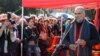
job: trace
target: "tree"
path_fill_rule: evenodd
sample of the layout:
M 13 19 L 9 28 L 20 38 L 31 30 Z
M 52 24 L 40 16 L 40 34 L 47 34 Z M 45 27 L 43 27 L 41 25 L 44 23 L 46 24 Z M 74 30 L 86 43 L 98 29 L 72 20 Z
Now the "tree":
M 0 0 L 0 13 L 5 12 L 9 12 L 7 11 L 12 12 L 13 12 L 17 14 L 21 14 L 21 0 Z M 37 12 L 37 10 L 35 9 L 31 9 L 27 8 L 29 9 L 25 9 L 24 13 L 25 11 L 25 15 L 29 14 L 30 12 L 36 14 Z

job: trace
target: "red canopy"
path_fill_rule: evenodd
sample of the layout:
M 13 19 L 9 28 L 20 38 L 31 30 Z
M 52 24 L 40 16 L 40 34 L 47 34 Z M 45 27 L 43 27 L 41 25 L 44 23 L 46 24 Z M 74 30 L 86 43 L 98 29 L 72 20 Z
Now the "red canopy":
M 22 0 L 22 6 L 26 8 L 63 8 L 74 7 L 78 5 L 81 5 L 88 8 L 100 8 L 100 0 Z M 98 29 L 98 24 L 99 26 L 98 19 L 99 21 L 98 17 L 98 13 L 97 12 L 95 18 L 94 23 L 95 27 L 96 25 L 97 31 Z M 100 46 L 99 44 L 98 49 Z M 95 11 L 98 12 L 98 10 Z
M 28 8 L 64 8 L 72 6 L 71 7 L 74 5 L 84 5 L 86 7 L 93 8 L 97 7 L 97 3 L 99 7 L 100 6 L 99 1 L 100 3 L 100 0 L 22 0 L 22 6 Z

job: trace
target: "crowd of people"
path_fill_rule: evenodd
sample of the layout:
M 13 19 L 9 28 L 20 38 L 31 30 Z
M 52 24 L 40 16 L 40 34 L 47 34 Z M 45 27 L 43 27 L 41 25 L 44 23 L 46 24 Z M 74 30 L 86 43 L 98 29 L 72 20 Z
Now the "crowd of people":
M 91 49 L 92 51 L 91 47 L 94 43 L 95 44 L 99 43 L 99 35 L 92 23 L 89 23 L 88 20 L 85 19 L 85 11 L 83 7 L 77 7 L 75 10 L 75 17 L 76 19 L 74 20 L 69 18 L 64 21 L 61 19 L 63 17 L 54 18 L 56 17 L 46 17 L 42 16 L 40 17 L 36 17 L 36 15 L 33 15 L 28 18 L 22 18 L 19 16 L 13 13 L 9 12 L 5 13 L 1 13 L 0 16 L 0 56 L 20 56 L 22 54 L 24 56 L 51 56 L 51 55 L 54 50 L 54 47 L 55 49 L 57 43 L 59 43 L 62 38 L 61 37 L 66 30 L 66 26 L 70 24 L 68 23 L 71 23 L 71 26 L 69 28 L 71 27 L 71 29 L 67 35 L 66 36 L 63 42 L 63 46 L 62 44 L 61 47 L 62 45 L 64 50 L 68 48 L 69 50 L 70 48 L 70 55 L 73 56 L 77 55 L 82 56 L 91 56 Z M 74 52 L 76 51 L 80 51 L 78 53 Z M 78 50 L 77 47 L 80 47 Z M 58 56 L 61 54 L 57 55 Z M 23 25 L 23 29 L 22 28 Z M 23 37 L 22 35 L 23 33 Z M 36 19 L 37 18 L 39 19 Z M 64 22 L 61 22 L 62 21 Z M 23 21 L 23 24 L 22 23 Z M 75 34 L 76 33 L 78 34 Z
M 0 16 L 0 55 L 3 56 L 19 56 L 21 55 L 21 47 L 22 49 L 24 51 L 22 51 L 23 53 L 22 54 L 25 56 L 32 56 L 32 53 L 34 53 L 34 56 L 46 56 L 50 54 L 48 53 L 52 50 L 48 47 L 50 47 L 52 43 L 51 43 L 53 38 L 56 36 L 59 37 L 57 36 L 61 36 L 61 19 L 59 19 L 52 17 L 45 17 L 41 16 L 37 21 L 36 17 L 37 19 L 36 15 L 33 15 L 28 18 L 23 17 L 25 18 L 23 19 L 17 15 L 13 13 L 9 12 L 6 13 L 1 13 Z M 21 34 L 21 30 L 23 30 L 23 35 L 23 39 L 21 36 L 22 32 Z M 23 22 L 23 29 L 22 28 L 22 20 Z M 23 47 L 22 47 L 21 46 L 21 42 L 23 45 Z

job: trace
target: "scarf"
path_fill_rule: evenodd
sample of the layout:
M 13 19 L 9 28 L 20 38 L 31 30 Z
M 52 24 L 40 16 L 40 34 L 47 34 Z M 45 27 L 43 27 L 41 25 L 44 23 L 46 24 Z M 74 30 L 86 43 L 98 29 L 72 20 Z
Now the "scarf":
M 88 35 L 90 35 L 89 22 L 86 20 L 84 20 L 81 26 L 79 36 L 78 38 L 82 39 L 86 41 L 88 41 L 88 40 L 90 36 Z M 75 44 L 76 40 L 74 39 L 76 38 L 75 35 L 75 21 L 72 25 L 72 27 L 69 33 L 70 33 L 69 37 L 70 35 L 70 43 Z M 81 55 L 80 52 L 81 46 L 79 46 L 77 50 L 77 56 L 80 55 Z M 71 49 L 72 53 L 71 51 L 71 56 L 76 56 L 73 54 L 75 54 Z M 84 48 L 82 54 L 85 54 L 86 52 L 86 50 Z

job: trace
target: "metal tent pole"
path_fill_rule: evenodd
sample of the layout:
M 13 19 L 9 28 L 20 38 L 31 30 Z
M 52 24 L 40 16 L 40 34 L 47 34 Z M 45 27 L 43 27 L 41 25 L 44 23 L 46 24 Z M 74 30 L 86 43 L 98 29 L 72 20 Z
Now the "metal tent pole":
M 22 7 L 22 16 L 21 20 L 22 18 L 21 25 L 21 40 L 23 40 L 23 25 L 24 13 L 24 7 Z M 21 43 L 21 56 L 23 56 L 23 43 Z

